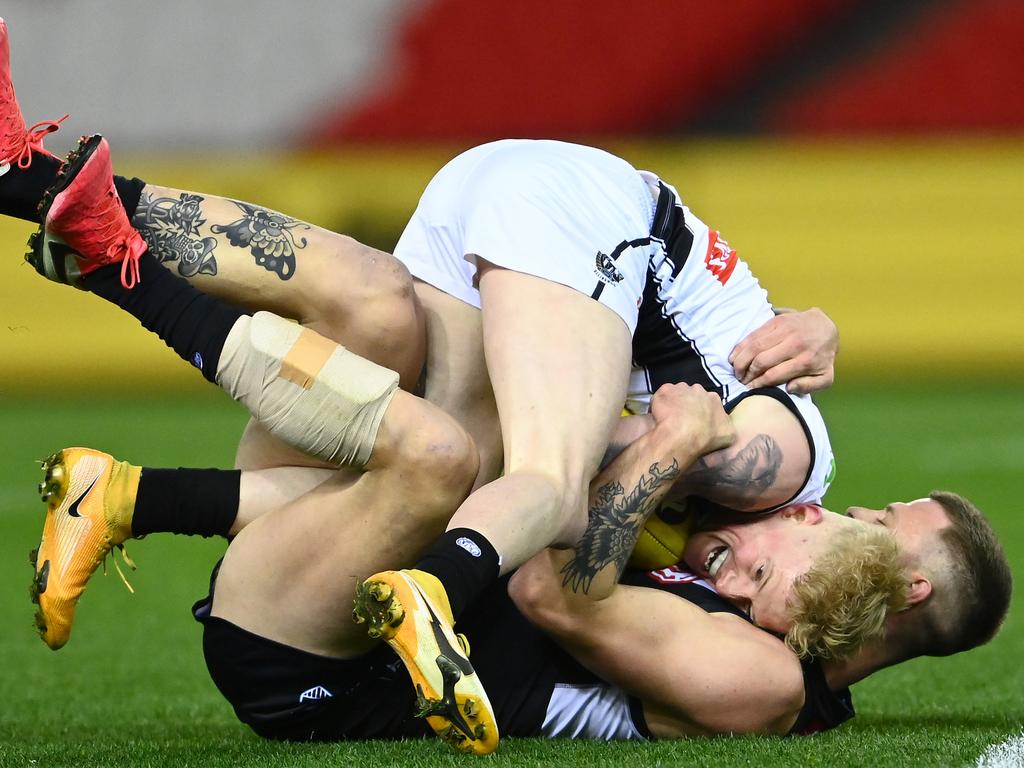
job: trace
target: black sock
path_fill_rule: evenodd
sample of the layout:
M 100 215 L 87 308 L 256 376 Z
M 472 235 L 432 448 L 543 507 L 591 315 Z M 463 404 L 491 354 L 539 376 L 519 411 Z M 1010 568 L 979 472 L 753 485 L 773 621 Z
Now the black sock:
M 130 179 L 115 175 L 114 177 L 114 185 L 130 221 L 135 214 L 144 188 L 146 184 L 144 181 L 136 177 Z
M 61 162 L 58 158 L 34 152 L 31 164 L 27 169 L 20 169 L 14 161 L 9 170 L 0 179 L 0 213 L 12 217 L 39 223 L 37 208 L 45 193 L 56 181 Z
M 241 472 L 237 470 L 197 469 L 160 469 L 142 468 L 132 523 L 132 535 L 137 537 L 152 533 L 167 532 L 184 535 L 219 536 L 227 537 L 238 511 L 240 479 Z
M 121 264 L 107 265 L 83 277 L 83 284 L 90 291 L 110 301 L 136 317 L 145 328 L 155 333 L 188 362 L 196 366 L 210 382 L 214 382 L 221 352 L 228 334 L 238 318 L 248 313 L 200 291 L 185 280 L 166 269 L 147 251 L 139 259 L 140 282 L 129 291 L 121 285 Z
M 27 169 L 21 169 L 14 162 L 6 174 L 0 176 L 0 214 L 28 221 L 39 223 L 38 206 L 45 193 L 56 181 L 61 162 L 58 158 L 34 152 L 31 164 Z M 114 176 L 115 187 L 130 220 L 136 211 L 145 183 L 142 179 Z
M 489 586 L 498 578 L 500 566 L 498 553 L 487 539 L 479 532 L 466 528 L 457 528 L 446 532 L 428 549 L 414 567 L 437 577 L 445 588 L 455 619 Z

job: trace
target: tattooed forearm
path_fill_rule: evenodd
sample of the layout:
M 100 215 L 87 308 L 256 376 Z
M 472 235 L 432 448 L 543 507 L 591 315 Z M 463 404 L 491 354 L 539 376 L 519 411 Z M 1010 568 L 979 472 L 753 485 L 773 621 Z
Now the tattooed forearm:
M 168 197 L 156 197 L 143 192 L 132 220 L 133 225 L 146 241 L 150 251 L 159 262 L 177 262 L 177 272 L 187 278 L 198 274 L 217 275 L 217 263 L 213 253 L 218 241 L 212 237 L 200 237 L 199 228 L 206 222 L 202 217 L 201 204 L 204 198 L 196 194 L 183 193 L 176 199 Z
M 231 245 L 248 249 L 255 258 L 256 264 L 276 274 L 283 280 L 287 280 L 294 274 L 296 266 L 295 251 L 304 248 L 308 241 L 303 237 L 296 238 L 292 231 L 299 228 L 310 230 L 311 226 L 273 211 L 237 201 L 231 201 L 243 211 L 242 217 L 227 225 L 213 225 L 211 229 L 216 234 L 225 234 Z
M 607 567 L 614 566 L 616 580 L 623 570 L 643 526 L 659 498 L 652 498 L 657 490 L 666 484 L 671 485 L 680 473 L 678 464 L 674 459 L 671 465 L 662 470 L 657 463 L 652 464 L 631 492 L 626 494 L 622 485 L 614 481 L 605 484 L 598 491 L 588 513 L 589 519 L 588 525 L 575 550 L 575 556 L 562 568 L 563 586 L 567 585 L 575 592 L 588 592 L 596 576 Z
M 738 451 L 726 451 L 710 454 L 699 459 L 685 475 L 687 488 L 702 495 L 710 493 L 715 501 L 722 503 L 739 500 L 752 501 L 776 482 L 783 459 L 781 446 L 768 434 L 759 434 Z

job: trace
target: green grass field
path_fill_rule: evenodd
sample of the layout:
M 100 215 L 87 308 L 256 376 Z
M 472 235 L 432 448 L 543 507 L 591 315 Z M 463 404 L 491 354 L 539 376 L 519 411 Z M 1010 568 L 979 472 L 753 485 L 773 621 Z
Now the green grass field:
M 137 594 L 129 595 L 115 573 L 96 577 L 82 604 L 72 643 L 56 655 L 44 647 L 32 629 L 27 552 L 38 543 L 43 508 L 34 491 L 40 477 L 36 461 L 63 445 L 88 444 L 147 465 L 227 466 L 245 414 L 213 390 L 200 397 L 139 399 L 126 395 L 97 402 L 66 395 L 45 400 L 5 396 L 0 402 L 0 506 L 3 516 L 0 564 L 0 766 L 462 765 L 470 762 L 432 741 L 392 744 L 293 745 L 264 743 L 241 726 L 207 677 L 200 651 L 200 628 L 189 615 L 190 602 L 204 594 L 209 569 L 223 547 L 222 542 L 156 536 L 128 548 L 141 569 L 130 577 Z M 646 745 L 509 741 L 486 764 L 526 766 L 814 766 L 973 766 L 986 747 L 1021 732 L 1024 721 L 1024 628 L 1019 597 L 1004 631 L 990 646 L 956 658 L 919 660 L 860 684 L 854 692 L 860 716 L 840 730 L 809 739 L 726 738 Z M 968 495 L 992 516 L 1014 564 L 1024 559 L 1024 402 L 1020 387 L 970 385 L 865 387 L 845 384 L 822 398 L 839 459 L 839 474 L 828 501 L 836 510 L 856 501 L 873 505 L 920 496 L 935 487 L 948 487 Z

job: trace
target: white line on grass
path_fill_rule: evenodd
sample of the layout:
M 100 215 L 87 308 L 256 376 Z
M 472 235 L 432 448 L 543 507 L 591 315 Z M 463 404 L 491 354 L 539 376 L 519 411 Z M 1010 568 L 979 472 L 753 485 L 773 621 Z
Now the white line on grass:
M 1000 743 L 991 746 L 977 759 L 976 768 L 1018 768 L 1024 765 L 1024 731 Z

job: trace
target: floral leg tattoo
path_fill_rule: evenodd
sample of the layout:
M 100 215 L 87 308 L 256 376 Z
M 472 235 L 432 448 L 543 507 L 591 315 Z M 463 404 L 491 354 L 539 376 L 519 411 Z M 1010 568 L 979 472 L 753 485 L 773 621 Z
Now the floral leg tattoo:
M 588 513 L 589 523 L 575 550 L 576 554 L 562 569 L 563 586 L 569 585 L 574 592 L 588 592 L 597 574 L 608 566 L 614 564 L 617 576 L 621 574 L 635 545 L 640 532 L 656 502 L 651 498 L 657 488 L 665 483 L 673 483 L 680 473 L 679 465 L 674 459 L 671 465 L 662 470 L 657 463 L 653 463 L 628 495 L 620 483 L 613 481 L 601 487 Z
M 212 237 L 200 237 L 199 228 L 205 223 L 200 206 L 204 198 L 198 195 L 183 193 L 176 199 L 168 197 L 154 197 L 144 192 L 132 220 L 134 226 L 147 242 L 150 252 L 161 262 L 177 262 L 177 272 L 184 277 L 191 277 L 198 274 L 217 275 L 217 263 L 213 253 L 218 241 Z
M 216 234 L 225 234 L 232 246 L 248 248 L 259 266 L 277 274 L 283 280 L 287 280 L 294 274 L 296 266 L 295 251 L 300 250 L 308 244 L 304 237 L 296 238 L 292 231 L 300 227 L 309 230 L 311 226 L 285 216 L 279 213 L 238 201 L 231 201 L 243 211 L 242 217 L 227 225 L 213 225 L 211 229 Z

